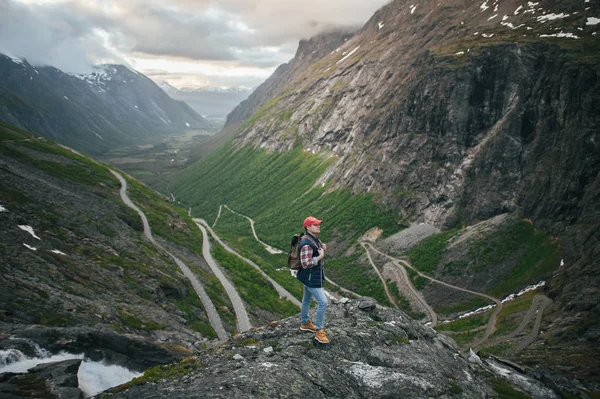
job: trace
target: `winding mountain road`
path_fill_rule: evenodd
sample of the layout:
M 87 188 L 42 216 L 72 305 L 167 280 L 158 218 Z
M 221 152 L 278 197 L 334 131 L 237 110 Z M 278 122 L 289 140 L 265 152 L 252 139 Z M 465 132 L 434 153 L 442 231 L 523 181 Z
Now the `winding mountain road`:
M 225 341 L 230 337 L 225 329 L 213 303 L 200 282 L 188 267 L 180 260 L 172 254 L 164 249 L 161 245 L 156 242 L 152 235 L 149 223 L 144 213 L 131 201 L 127 195 L 127 182 L 117 171 L 110 170 L 113 175 L 120 181 L 121 185 L 120 194 L 121 198 L 125 204 L 136 211 L 141 217 L 143 224 L 145 236 L 160 250 L 168 254 L 179 267 L 184 275 L 189 280 L 202 303 L 205 309 L 209 321 L 219 340 Z
M 544 295 L 536 295 L 533 300 L 532 304 L 523 320 L 517 329 L 510 334 L 506 339 L 512 339 L 526 327 L 535 315 L 535 321 L 532 330 L 517 346 L 516 351 L 521 351 L 535 340 L 539 334 L 542 316 L 546 308 L 551 305 L 553 300 Z
M 417 289 L 415 288 L 410 279 L 405 268 L 396 260 L 392 260 L 392 264 L 398 268 L 402 274 L 404 280 L 406 284 L 410 291 L 410 293 L 421 305 L 425 309 L 429 315 L 430 323 L 431 323 L 430 327 L 434 328 L 437 324 L 437 315 Z M 361 244 L 367 253 L 368 255 L 368 248 L 373 248 L 372 245 L 366 242 L 361 242 Z M 372 266 L 375 267 L 370 256 L 369 256 Z M 400 287 L 400 284 L 397 285 Z M 382 252 L 376 251 L 380 253 Z
M 214 222 L 212 228 L 216 225 L 217 221 L 221 214 L 221 211 L 223 207 L 227 208 L 230 212 L 247 219 L 250 223 L 251 229 L 254 237 L 256 241 L 257 241 L 264 246 L 266 250 L 272 254 L 282 254 L 286 252 L 280 250 L 269 245 L 261 241 L 258 237 L 255 230 L 254 224 L 254 220 L 247 216 L 239 213 L 233 210 L 227 205 L 223 204 L 224 205 L 220 205 L 217 217 Z
M 260 272 L 273 286 L 280 296 L 282 298 L 288 300 L 300 308 L 301 304 L 300 301 L 297 299 L 290 293 L 269 276 L 255 263 L 249 259 L 245 258 L 230 247 L 221 240 L 207 223 L 205 220 L 198 218 L 194 218 L 193 221 L 197 224 L 199 228 L 205 227 L 214 239 L 227 251 L 237 256 L 252 266 Z
M 362 242 L 358 242 L 365 251 L 369 261 L 376 273 L 379 277 L 381 281 L 387 297 L 390 302 L 394 307 L 398 309 L 398 305 L 395 300 L 392 296 L 387 285 L 385 280 L 373 261 L 370 254 L 368 249 L 370 245 L 368 243 Z
M 207 232 L 204 226 L 198 224 L 203 236 L 203 243 L 202 248 L 203 256 L 213 272 L 219 279 L 230 299 L 232 303 L 237 320 L 237 330 L 240 332 L 244 332 L 252 328 L 248 315 L 243 302 L 241 298 L 233 285 L 226 277 L 223 272 L 212 257 L 210 250 L 210 243 Z
M 450 288 L 469 293 L 491 300 L 496 304 L 495 310 L 490 317 L 484 334 L 480 339 L 473 343 L 473 347 L 477 347 L 487 340 L 491 334 L 495 331 L 495 324 L 498 313 L 502 310 L 502 304 L 500 300 L 489 295 L 459 287 L 449 284 L 426 275 L 414 267 L 406 260 L 392 257 L 382 252 L 371 244 L 370 246 L 373 250 L 393 261 L 397 261 L 408 267 L 414 271 L 420 276 L 438 284 L 443 285 Z
M 269 245 L 261 241 L 258 237 L 254 228 L 254 221 L 249 217 L 240 213 L 235 211 L 228 206 L 224 204 L 219 206 L 218 214 L 212 226 L 213 228 L 217 223 L 217 222 L 220 217 L 223 207 L 225 207 L 233 213 L 249 220 L 250 222 L 254 238 L 266 248 L 271 254 L 285 253 L 284 251 L 280 250 Z M 359 294 L 340 286 L 329 278 L 325 277 L 325 280 L 331 284 L 339 288 L 343 292 L 353 295 L 357 297 L 363 296 Z M 234 253 L 238 256 L 247 261 L 246 258 L 241 257 L 241 256 L 232 250 L 228 252 Z M 215 233 L 211 229 L 211 234 L 215 237 L 217 237 Z M 191 207 L 188 213 L 191 217 Z M 208 227 L 206 222 L 204 220 L 204 224 Z M 249 263 L 256 267 L 253 263 Z M 259 269 L 261 272 L 263 270 Z M 282 295 L 280 292 L 280 296 Z

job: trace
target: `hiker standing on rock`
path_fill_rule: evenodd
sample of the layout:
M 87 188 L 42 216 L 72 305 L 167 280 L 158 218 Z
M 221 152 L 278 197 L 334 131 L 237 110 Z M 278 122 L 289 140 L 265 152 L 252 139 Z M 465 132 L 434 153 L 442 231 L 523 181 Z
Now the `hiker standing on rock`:
M 323 289 L 324 277 L 324 263 L 323 259 L 326 249 L 326 245 L 319 240 L 320 227 L 321 221 L 311 215 L 304 220 L 303 225 L 306 233 L 302 238 L 298 246 L 301 265 L 296 277 L 304 284 L 304 291 L 301 309 L 301 323 L 300 330 L 315 332 L 315 338 L 318 342 L 326 344 L 329 342 L 324 329 L 324 317 L 328 302 Z M 314 325 L 309 317 L 309 309 L 311 301 L 314 296 L 318 304 L 315 323 Z

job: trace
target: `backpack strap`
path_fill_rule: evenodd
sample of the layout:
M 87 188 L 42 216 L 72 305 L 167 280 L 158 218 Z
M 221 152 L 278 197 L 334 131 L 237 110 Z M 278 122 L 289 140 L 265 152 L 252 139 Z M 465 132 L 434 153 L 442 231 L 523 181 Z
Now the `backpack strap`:
M 314 244 L 314 246 L 318 249 L 323 248 L 315 242 L 308 234 L 306 234 L 302 237 L 305 238 Z

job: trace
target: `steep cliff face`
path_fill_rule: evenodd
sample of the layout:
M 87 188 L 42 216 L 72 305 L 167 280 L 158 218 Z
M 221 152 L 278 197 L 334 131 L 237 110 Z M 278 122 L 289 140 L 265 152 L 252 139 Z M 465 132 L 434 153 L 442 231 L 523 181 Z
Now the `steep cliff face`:
M 299 43 L 299 47 L 295 56 L 290 62 L 279 66 L 272 75 L 251 94 L 248 99 L 241 102 L 227 117 L 225 128 L 238 125 L 253 115 L 261 106 L 280 94 L 295 76 L 305 70 L 321 58 L 328 55 L 332 51 L 344 43 L 352 37 L 353 31 L 344 30 L 330 32 L 319 35 L 307 40 L 303 40 Z
M 590 10 L 573 15 L 573 5 L 541 3 L 532 8 L 512 2 L 484 5 L 475 4 L 426 2 L 413 7 L 403 1 L 396 1 L 377 12 L 359 32 L 331 53 L 281 79 L 256 123 L 243 129 L 236 141 L 271 149 L 289 149 L 295 141 L 289 139 L 290 132 L 296 134 L 306 148 L 330 152 L 339 157 L 327 182 L 333 187 L 350 187 L 357 192 L 380 192 L 386 202 L 397 207 L 401 217 L 422 220 L 440 226 L 454 225 L 461 220 L 469 223 L 522 207 L 526 216 L 536 217 L 538 223 L 564 218 L 572 218 L 584 208 L 597 216 L 597 211 L 583 205 L 582 201 L 598 171 L 597 146 L 598 124 L 598 65 L 591 53 L 598 40 L 592 35 L 594 26 L 585 25 Z M 552 34 L 556 27 L 567 24 L 579 33 L 581 39 L 540 38 L 540 34 Z M 541 19 L 543 15 L 555 15 L 564 11 L 570 17 Z M 307 51 L 300 46 L 299 56 Z
M 515 1 L 447 2 L 425 1 L 418 4 L 397 0 L 380 9 L 361 30 L 330 53 L 286 76 L 268 100 L 254 104 L 258 110 L 239 130 L 235 145 L 287 151 L 299 142 L 306 149 L 331 157 L 334 161 L 318 182 L 331 190 L 346 188 L 357 194 L 372 193 L 378 202 L 396 211 L 398 221 L 424 222 L 443 228 L 479 222 L 503 213 L 513 213 L 558 238 L 563 266 L 556 272 L 548 290 L 558 308 L 542 325 L 550 331 L 542 339 L 556 351 L 552 356 L 541 350 L 527 355 L 534 359 L 574 355 L 570 364 L 577 364 L 598 341 L 599 332 L 598 222 L 600 218 L 600 82 L 598 4 L 572 1 Z M 593 379 L 593 372 L 583 377 Z

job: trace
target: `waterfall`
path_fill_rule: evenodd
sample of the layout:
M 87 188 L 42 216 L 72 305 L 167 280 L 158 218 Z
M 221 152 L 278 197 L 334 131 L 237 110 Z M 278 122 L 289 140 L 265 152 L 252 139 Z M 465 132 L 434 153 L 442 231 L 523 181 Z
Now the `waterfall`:
M 103 362 L 98 362 L 87 360 L 83 354 L 74 354 L 63 351 L 57 354 L 52 354 L 48 351 L 42 348 L 33 341 L 11 337 L 10 340 L 18 340 L 27 344 L 33 351 L 37 357 L 30 357 L 24 354 L 21 350 L 13 348 L 0 350 L 0 374 L 8 372 L 15 373 L 26 373 L 31 368 L 44 363 L 59 362 L 74 359 L 83 359 L 77 374 L 80 388 L 86 397 L 95 395 L 107 389 L 127 382 L 134 378 L 142 375 L 141 373 L 132 371 L 124 367 L 116 365 L 110 365 Z

